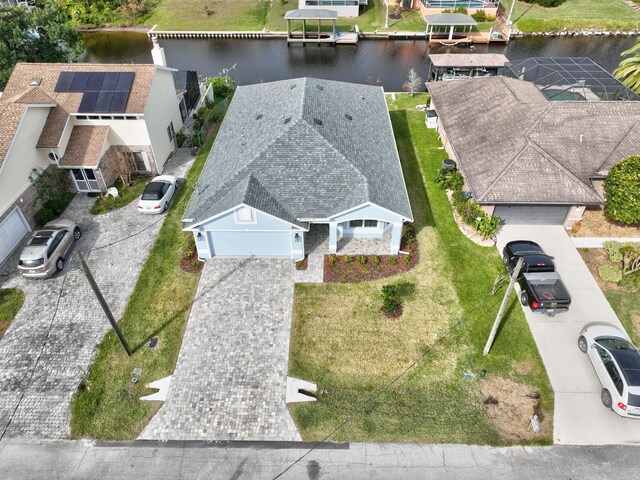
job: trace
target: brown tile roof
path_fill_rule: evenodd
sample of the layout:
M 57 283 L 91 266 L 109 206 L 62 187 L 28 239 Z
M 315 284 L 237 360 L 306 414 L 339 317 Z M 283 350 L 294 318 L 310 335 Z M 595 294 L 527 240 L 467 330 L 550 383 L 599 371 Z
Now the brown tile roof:
M 97 168 L 99 164 L 103 147 L 110 128 L 107 126 L 79 126 L 75 125 L 73 129 L 63 157 L 59 161 L 60 167 L 76 167 Z
M 156 66 L 152 64 L 79 64 L 57 63 L 46 64 L 18 63 L 15 67 L 6 87 L 0 103 L 25 94 L 25 90 L 35 90 L 30 85 L 33 78 L 41 79 L 38 89 L 52 99 L 58 106 L 51 111 L 38 143 L 38 147 L 54 147 L 58 144 L 69 114 L 77 112 L 83 93 L 75 92 L 60 93 L 54 91 L 60 73 L 65 71 L 76 72 L 135 72 L 134 79 L 125 112 L 129 114 L 142 114 L 145 108 Z M 3 131 L 0 136 L 9 135 L 13 136 L 13 131 L 9 132 Z
M 474 197 L 481 203 L 532 203 L 599 204 L 603 200 L 592 187 L 590 179 L 605 175 L 610 166 L 629 155 L 640 154 L 640 102 L 605 101 L 593 102 L 549 102 L 532 83 L 504 77 L 496 76 L 463 81 L 430 83 L 429 89 L 442 124 Z

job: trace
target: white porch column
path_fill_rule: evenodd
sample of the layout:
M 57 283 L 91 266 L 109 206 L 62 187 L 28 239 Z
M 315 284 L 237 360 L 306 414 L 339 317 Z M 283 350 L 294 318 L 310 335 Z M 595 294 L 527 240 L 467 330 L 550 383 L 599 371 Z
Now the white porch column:
M 454 28 L 456 28 L 452 25 L 450 29 L 449 36 L 448 40 L 452 40 L 453 38 Z
M 337 251 L 337 223 L 335 222 L 330 222 L 329 225 L 329 253 L 331 253 L 335 254 Z
M 390 249 L 390 254 L 393 255 L 398 254 L 400 247 L 401 240 L 402 234 L 402 229 L 403 223 L 393 223 L 392 234 Z

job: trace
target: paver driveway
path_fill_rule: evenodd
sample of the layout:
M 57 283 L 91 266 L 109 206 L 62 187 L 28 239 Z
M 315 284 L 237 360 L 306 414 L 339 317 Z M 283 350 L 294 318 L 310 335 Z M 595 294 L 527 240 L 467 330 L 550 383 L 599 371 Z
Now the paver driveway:
M 0 437 L 33 436 L 51 438 L 63 438 L 69 435 L 70 407 L 71 400 L 96 353 L 95 348 L 108 329 L 109 324 L 83 275 L 71 259 L 63 272 L 47 280 L 26 280 L 15 274 L 3 286 L 21 288 L 25 293 L 25 302 L 6 334 L 0 341 Z M 83 232 L 83 236 L 74 248 L 82 252 L 116 318 L 120 317 L 132 292 L 139 273 L 160 228 L 164 216 L 144 216 L 137 213 L 135 203 L 105 215 L 93 216 L 88 211 L 95 200 L 80 193 L 71 203 L 64 216 L 77 222 Z M 183 155 L 173 158 L 166 171 L 178 176 L 184 176 L 193 159 Z
M 163 440 L 300 440 L 299 435 L 285 404 L 286 381 L 293 293 L 292 262 L 288 259 L 228 259 L 214 258 L 207 261 L 202 273 L 166 401 L 139 438 Z
M 497 246 L 501 253 L 506 242 L 518 239 L 532 240 L 540 244 L 546 253 L 554 257 L 557 269 L 572 297 L 572 304 L 568 312 L 551 317 L 534 313 L 528 308 L 524 308 L 525 315 L 539 350 L 555 394 L 554 429 L 554 442 L 562 444 L 612 444 L 640 442 L 640 420 L 623 418 L 603 406 L 600 399 L 601 386 L 589 360 L 577 347 L 577 338 L 584 325 L 594 321 L 611 323 L 621 328 L 620 322 L 567 234 L 561 226 L 525 226 L 514 225 L 503 227 L 499 234 Z

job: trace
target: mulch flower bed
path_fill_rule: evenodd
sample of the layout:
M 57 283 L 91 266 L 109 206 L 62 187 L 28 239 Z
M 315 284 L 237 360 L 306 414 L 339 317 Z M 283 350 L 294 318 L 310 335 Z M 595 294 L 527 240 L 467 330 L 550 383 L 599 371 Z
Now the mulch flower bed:
M 182 270 L 188 273 L 195 273 L 199 272 L 203 269 L 204 263 L 198 259 L 197 251 L 194 251 L 189 257 L 185 257 L 181 258 L 180 262 L 180 266 Z
M 305 255 L 305 256 L 302 260 L 296 261 L 295 266 L 297 271 L 298 270 L 307 270 L 308 266 L 308 255 Z
M 330 254 L 324 256 L 324 281 L 336 283 L 351 283 L 379 279 L 395 275 L 410 270 L 419 262 L 419 252 L 413 226 L 408 225 L 404 227 L 400 250 L 409 252 L 409 255 L 402 254 L 392 255 L 336 255 Z
M 403 311 L 402 307 L 401 307 L 396 310 L 389 312 L 385 311 L 383 307 L 380 307 L 380 312 L 386 317 L 390 319 L 393 319 L 398 318 L 402 315 Z

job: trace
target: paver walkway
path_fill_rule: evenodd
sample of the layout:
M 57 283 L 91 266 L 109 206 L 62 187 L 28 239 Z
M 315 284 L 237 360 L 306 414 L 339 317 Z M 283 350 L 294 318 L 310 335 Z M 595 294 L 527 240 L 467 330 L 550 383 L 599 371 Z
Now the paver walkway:
M 214 258 L 207 261 L 202 273 L 166 402 L 143 431 L 140 438 L 162 440 L 300 440 L 299 435 L 285 404 L 286 382 L 293 293 L 293 267 L 290 259 L 230 259 Z
M 95 355 L 95 348 L 108 329 L 109 325 L 83 274 L 75 266 L 75 260 L 69 259 L 63 273 L 46 280 L 26 280 L 15 273 L 6 283 L 5 287 L 16 287 L 25 291 L 25 302 L 6 334 L 0 341 L 0 437 L 32 436 L 50 438 L 65 438 L 69 435 L 70 406 L 71 400 Z M 93 216 L 88 212 L 95 199 L 79 193 L 63 215 L 77 222 L 84 234 L 74 247 L 82 252 L 116 318 L 120 317 L 132 292 L 139 273 L 160 228 L 164 216 L 142 216 L 137 211 L 135 203 L 101 216 Z M 176 156 L 167 167 L 166 172 L 183 178 L 193 159 L 184 154 Z
M 618 319 L 566 232 L 562 226 L 546 226 L 506 225 L 499 231 L 497 246 L 501 254 L 505 243 L 519 239 L 531 240 L 539 243 L 546 253 L 554 257 L 557 269 L 572 298 L 572 303 L 568 312 L 551 317 L 533 312 L 528 308 L 522 307 L 544 364 L 555 395 L 554 426 L 554 442 L 562 444 L 605 444 L 640 443 L 640 423 L 632 419 L 623 418 L 603 406 L 600 399 L 601 386 L 589 360 L 577 347 L 577 339 L 584 325 L 591 322 L 607 322 L 622 328 Z

